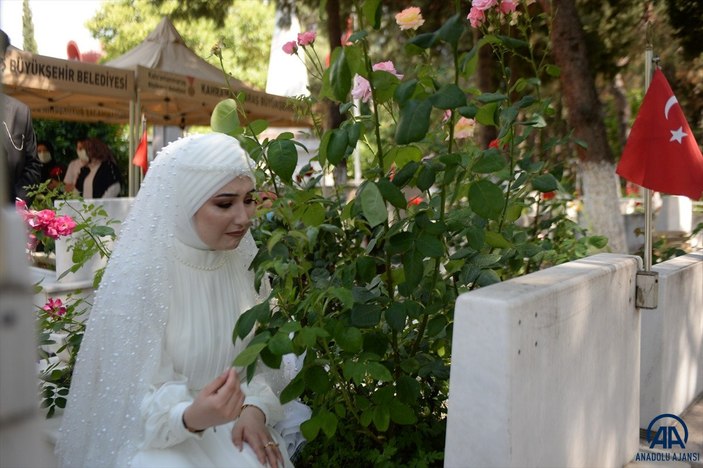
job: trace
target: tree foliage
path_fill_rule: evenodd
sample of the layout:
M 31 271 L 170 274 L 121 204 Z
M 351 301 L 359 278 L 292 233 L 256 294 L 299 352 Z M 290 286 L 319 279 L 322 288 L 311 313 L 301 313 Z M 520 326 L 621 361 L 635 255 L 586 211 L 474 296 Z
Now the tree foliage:
M 164 16 L 170 17 L 187 45 L 201 57 L 219 68 L 219 60 L 211 54 L 212 47 L 220 41 L 224 44 L 223 57 L 232 75 L 248 84 L 260 89 L 265 88 L 273 27 L 274 5 L 255 0 L 229 1 L 222 15 L 214 16 L 216 4 L 209 8 L 204 8 L 205 2 L 195 2 L 199 5 L 187 18 L 183 12 L 183 1 L 165 0 L 157 4 L 148 0 L 117 0 L 104 3 L 87 25 L 94 36 L 100 40 L 106 53 L 105 61 L 115 58 L 141 43 L 158 24 Z M 196 17 L 197 12 L 213 14 Z M 221 20 L 223 25 L 217 26 Z
M 23 31 L 23 50 L 33 53 L 37 53 L 38 49 L 34 33 L 34 27 L 32 19 L 32 12 L 29 4 L 29 0 L 23 0 L 23 15 L 22 19 Z

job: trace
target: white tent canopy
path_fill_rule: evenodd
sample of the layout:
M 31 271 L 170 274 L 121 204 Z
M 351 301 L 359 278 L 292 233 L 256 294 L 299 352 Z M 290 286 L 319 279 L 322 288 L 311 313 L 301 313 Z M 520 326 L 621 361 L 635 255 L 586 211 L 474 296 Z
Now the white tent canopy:
M 235 93 L 243 92 L 245 96 L 246 121 L 265 118 L 271 126 L 302 126 L 289 108 L 285 97 L 273 95 L 253 89 L 233 77 L 226 78 L 223 72 L 200 57 L 187 47 L 183 39 L 168 18 L 164 17 L 155 30 L 151 32 L 143 42 L 121 56 L 107 62 L 107 66 L 134 70 L 136 74 L 137 95 L 141 112 L 150 124 L 187 126 L 209 124 L 210 115 L 216 104 L 230 95 L 230 86 Z
M 135 98 L 135 81 L 134 74 L 122 69 L 89 63 L 59 59 L 34 54 L 10 47 L 6 52 L 2 75 L 3 91 L 28 105 L 34 118 L 94 122 L 125 123 L 129 121 L 129 101 Z

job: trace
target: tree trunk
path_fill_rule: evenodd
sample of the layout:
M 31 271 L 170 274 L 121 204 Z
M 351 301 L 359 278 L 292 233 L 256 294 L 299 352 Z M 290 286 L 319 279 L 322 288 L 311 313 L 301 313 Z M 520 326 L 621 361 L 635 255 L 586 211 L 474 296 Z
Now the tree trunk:
M 601 106 L 595 87 L 595 81 L 589 66 L 585 47 L 585 35 L 576 8 L 574 0 L 555 0 L 552 20 L 551 37 L 555 62 L 561 69 L 560 80 L 568 115 L 568 122 L 574 130 L 574 137 L 586 143 L 587 150 L 580 146 L 575 146 L 580 163 L 581 184 L 583 192 L 584 214 L 586 225 L 592 233 L 608 237 L 611 251 L 619 253 L 627 253 L 623 216 L 620 210 L 620 200 L 619 185 L 612 152 L 608 144 Z

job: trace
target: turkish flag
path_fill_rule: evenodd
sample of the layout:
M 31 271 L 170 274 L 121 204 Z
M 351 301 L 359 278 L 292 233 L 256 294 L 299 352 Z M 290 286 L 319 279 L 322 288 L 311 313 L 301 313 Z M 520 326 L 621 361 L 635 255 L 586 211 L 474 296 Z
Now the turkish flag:
M 143 174 L 146 174 L 148 167 L 148 152 L 147 131 L 145 125 L 144 129 L 143 134 L 137 147 L 133 158 L 132 163 L 136 166 L 141 167 Z
M 682 110 L 662 71 L 656 69 L 630 133 L 616 171 L 621 176 L 630 181 L 649 189 L 675 195 L 684 195 L 694 200 L 699 200 L 703 191 L 703 155 L 685 118 Z

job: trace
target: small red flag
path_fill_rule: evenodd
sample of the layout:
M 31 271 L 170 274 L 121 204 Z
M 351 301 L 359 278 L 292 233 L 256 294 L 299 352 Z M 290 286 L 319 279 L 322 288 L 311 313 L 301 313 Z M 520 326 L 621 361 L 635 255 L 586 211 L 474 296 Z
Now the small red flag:
M 133 158 L 132 163 L 136 166 L 141 167 L 143 174 L 146 174 L 148 167 L 148 151 L 147 134 L 146 125 L 144 128 L 143 134 L 137 147 Z
M 703 156 L 679 104 L 662 71 L 656 69 L 630 133 L 616 171 L 621 176 L 630 181 L 649 189 L 675 195 L 684 195 L 694 200 L 699 200 L 703 191 Z

